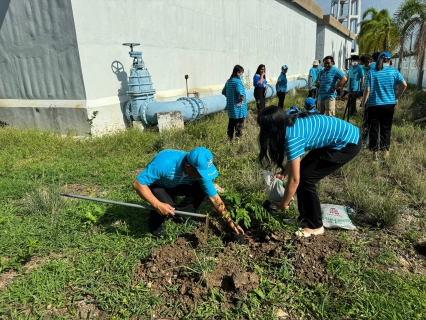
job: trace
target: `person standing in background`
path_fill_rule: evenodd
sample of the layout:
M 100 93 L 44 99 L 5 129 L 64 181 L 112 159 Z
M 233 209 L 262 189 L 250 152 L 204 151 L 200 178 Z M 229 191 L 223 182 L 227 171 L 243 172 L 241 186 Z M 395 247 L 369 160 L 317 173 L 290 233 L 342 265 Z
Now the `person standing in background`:
M 261 64 L 257 67 L 256 73 L 253 78 L 254 93 L 254 97 L 256 101 L 258 112 L 265 108 L 266 94 L 266 86 L 267 82 L 265 78 L 266 78 L 266 70 L 265 65 Z
M 239 65 L 235 65 L 232 73 L 230 77 L 227 81 L 221 93 L 226 97 L 226 110 L 227 110 L 229 119 L 227 131 L 228 138 L 231 142 L 235 133 L 235 137 L 237 138 L 241 137 L 244 124 L 245 117 L 247 116 L 247 108 L 246 95 L 244 85 L 242 81 L 244 72 L 244 68 Z
M 370 128 L 368 122 L 368 112 L 364 112 L 363 117 L 363 121 L 361 131 L 361 138 L 363 142 L 362 148 L 365 149 L 367 148 L 367 144 L 369 139 L 369 134 Z M 364 75 L 364 79 L 366 78 L 369 71 L 373 62 L 373 59 L 371 55 L 364 55 L 360 57 L 360 62 L 362 69 L 363 67 Z M 364 85 L 362 88 L 362 97 L 364 93 Z M 363 108 L 363 103 L 361 100 L 361 108 Z M 365 83 L 365 79 L 363 83 L 364 84 Z M 366 110 L 367 108 L 369 106 L 366 106 Z
M 314 60 L 311 68 L 309 71 L 308 81 L 309 83 L 309 90 L 308 97 L 312 97 L 315 98 L 316 96 L 316 86 L 314 85 L 317 81 L 318 75 L 320 70 L 319 67 L 319 62 L 318 60 Z
M 356 113 L 356 101 L 358 96 L 358 92 L 360 91 L 364 84 L 364 73 L 363 69 L 359 64 L 359 55 L 351 55 L 351 64 L 350 68 L 348 72 L 348 76 L 347 89 L 349 94 L 348 101 L 349 115 L 352 115 Z
M 320 71 L 317 81 L 315 85 L 319 88 L 318 99 L 318 106 L 321 113 L 327 115 L 335 117 L 335 99 L 337 95 L 336 89 L 343 87 L 346 82 L 347 82 L 347 78 L 343 72 L 334 66 L 334 58 L 331 56 L 327 56 L 323 59 L 324 65 L 324 70 Z
M 277 80 L 276 87 L 277 95 L 279 100 L 278 105 L 278 107 L 283 108 L 284 108 L 284 103 L 286 95 L 287 89 L 287 79 L 286 75 L 288 70 L 288 66 L 287 65 L 283 65 L 281 69 L 281 73 Z
M 407 88 L 407 84 L 402 76 L 397 69 L 389 67 L 391 56 L 388 52 L 384 52 L 379 55 L 375 68 L 371 68 L 368 73 L 365 82 L 365 89 L 363 99 L 363 104 L 362 113 L 368 112 L 368 119 L 370 127 L 370 137 L 369 146 L 371 151 L 373 151 L 373 160 L 378 160 L 378 151 L 385 151 L 385 156 L 389 156 L 391 132 L 394 111 L 399 99 Z M 397 85 L 400 85 L 397 95 L 395 95 Z M 365 109 L 368 104 L 368 110 Z

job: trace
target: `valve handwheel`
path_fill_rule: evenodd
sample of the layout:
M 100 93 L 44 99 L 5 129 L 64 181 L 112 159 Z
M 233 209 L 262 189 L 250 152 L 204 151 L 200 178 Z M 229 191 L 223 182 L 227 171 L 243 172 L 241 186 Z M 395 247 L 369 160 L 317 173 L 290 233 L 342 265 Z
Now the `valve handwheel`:
M 118 74 L 119 73 L 124 72 L 124 68 L 121 62 L 117 61 L 113 61 L 111 64 L 111 68 L 114 74 Z
M 131 50 L 132 53 L 133 51 L 133 47 L 136 46 L 140 45 L 140 43 L 124 43 L 121 45 L 128 46 L 129 46 Z

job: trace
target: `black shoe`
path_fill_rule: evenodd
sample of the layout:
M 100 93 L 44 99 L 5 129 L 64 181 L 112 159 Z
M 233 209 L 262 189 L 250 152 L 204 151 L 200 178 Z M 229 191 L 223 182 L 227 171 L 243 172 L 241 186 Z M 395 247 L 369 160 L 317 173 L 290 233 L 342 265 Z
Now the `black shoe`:
M 160 237 L 165 235 L 166 233 L 166 229 L 165 231 L 164 225 L 161 225 L 161 226 L 154 230 L 151 230 L 152 235 L 156 237 Z

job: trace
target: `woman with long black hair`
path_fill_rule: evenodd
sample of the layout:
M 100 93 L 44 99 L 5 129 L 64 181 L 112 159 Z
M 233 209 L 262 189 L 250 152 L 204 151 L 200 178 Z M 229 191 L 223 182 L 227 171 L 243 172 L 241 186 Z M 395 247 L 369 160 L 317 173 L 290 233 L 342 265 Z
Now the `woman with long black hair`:
M 241 137 L 244 124 L 245 117 L 247 116 L 247 106 L 245 89 L 242 80 L 244 72 L 244 68 L 239 65 L 235 65 L 233 69 L 232 73 L 230 77 L 227 81 L 221 93 L 226 96 L 226 108 L 228 112 L 229 121 L 228 124 L 227 133 L 229 140 L 232 140 L 234 135 L 234 130 L 237 138 Z
M 288 176 L 285 192 L 281 202 L 275 204 L 279 210 L 288 210 L 290 201 L 296 192 L 297 196 L 299 215 L 298 221 L 307 223 L 307 227 L 303 229 L 302 235 L 307 237 L 324 233 L 320 203 L 316 188 L 316 183 L 343 166 L 358 154 L 362 145 L 358 128 L 345 121 L 313 112 L 306 112 L 288 115 L 280 107 L 272 106 L 261 111 L 257 120 L 260 127 L 259 139 L 260 147 L 259 161 L 277 165 L 282 171 L 274 177 L 282 180 Z M 302 159 L 303 154 L 310 149 L 310 152 Z M 285 156 L 288 163 L 283 164 Z
M 389 156 L 392 122 L 395 108 L 399 99 L 407 88 L 407 84 L 398 70 L 389 66 L 391 58 L 391 55 L 387 52 L 383 52 L 378 56 L 378 60 L 374 68 L 371 67 L 366 77 L 364 89 L 362 115 L 366 113 L 366 106 L 368 111 L 368 121 L 370 128 L 370 135 L 369 146 L 371 151 L 373 151 L 373 159 L 378 161 L 378 151 L 385 151 L 385 156 Z M 400 85 L 397 95 L 395 95 L 397 85 Z
M 266 76 L 266 69 L 265 65 L 261 64 L 257 67 L 256 73 L 253 78 L 254 93 L 254 97 L 256 101 L 258 112 L 265 108 L 266 96 L 266 83 L 267 85 Z

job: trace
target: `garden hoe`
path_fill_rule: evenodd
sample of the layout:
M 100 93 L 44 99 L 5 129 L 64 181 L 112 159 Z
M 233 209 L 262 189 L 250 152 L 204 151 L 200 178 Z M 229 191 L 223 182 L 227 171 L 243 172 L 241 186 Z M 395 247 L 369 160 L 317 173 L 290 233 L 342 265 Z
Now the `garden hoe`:
M 148 210 L 155 210 L 153 207 L 147 206 L 138 205 L 138 204 L 129 203 L 114 201 L 103 199 L 84 196 L 77 195 L 73 194 L 61 193 L 60 195 L 62 196 L 79 199 L 100 202 L 124 206 L 131 207 Z M 209 221 L 209 216 L 207 215 L 194 213 L 175 210 L 174 209 L 174 213 L 181 216 L 183 216 L 205 218 L 205 225 L 204 230 L 205 238 L 206 240 L 208 235 Z

